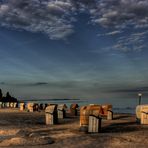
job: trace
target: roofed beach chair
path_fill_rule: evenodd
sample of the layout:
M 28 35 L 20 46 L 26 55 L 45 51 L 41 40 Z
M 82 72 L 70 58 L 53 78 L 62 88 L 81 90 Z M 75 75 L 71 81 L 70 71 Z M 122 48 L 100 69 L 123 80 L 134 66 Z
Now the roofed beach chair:
M 146 105 L 138 105 L 136 108 L 136 114 L 137 122 L 141 124 L 148 124 L 148 104 L 144 104 Z
M 105 104 L 107 105 L 102 105 L 102 116 L 105 116 L 107 120 L 112 120 L 113 119 L 113 115 L 112 106 L 111 104 Z
M 80 130 L 84 132 L 87 132 L 96 133 L 101 131 L 101 119 L 102 119 L 100 115 L 101 115 L 102 111 L 102 109 L 101 105 L 97 105 L 93 104 L 92 105 L 84 106 L 80 108 Z
M 25 109 L 25 103 L 20 103 L 20 111 L 24 111 Z
M 62 119 L 66 117 L 66 111 L 67 107 L 66 104 L 59 104 L 57 108 L 58 116 L 59 119 Z
M 48 105 L 50 106 L 46 107 L 45 111 L 46 125 L 52 125 L 57 123 L 58 122 L 57 113 L 57 105 Z
M 77 104 L 71 104 L 70 108 L 70 112 L 72 115 L 77 116 L 78 112 L 79 105 Z

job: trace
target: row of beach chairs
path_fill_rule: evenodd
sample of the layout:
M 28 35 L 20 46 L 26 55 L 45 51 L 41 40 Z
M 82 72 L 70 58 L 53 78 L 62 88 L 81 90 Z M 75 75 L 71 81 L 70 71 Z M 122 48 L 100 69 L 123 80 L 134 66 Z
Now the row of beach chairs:
M 91 104 L 91 105 L 81 107 L 80 110 L 80 129 L 81 131 L 94 132 L 99 132 L 101 128 L 101 119 L 105 117 L 108 120 L 112 120 L 113 118 L 112 105 L 95 105 Z M 62 118 L 62 120 L 65 116 L 65 114 L 66 114 L 64 105 L 50 105 L 45 109 L 46 123 L 48 125 L 52 125 L 58 123 L 58 119 Z M 77 104 L 73 104 L 70 106 L 70 110 L 71 114 L 76 115 L 73 111 L 78 109 L 78 105 Z
M 70 109 L 70 111 L 69 109 L 71 115 L 76 116 L 78 115 L 78 111 L 81 111 L 80 112 L 80 128 L 82 131 L 95 132 L 99 132 L 101 128 L 101 122 L 102 118 L 106 118 L 108 120 L 112 120 L 113 118 L 113 116 L 112 105 L 98 105 L 92 104 L 87 106 L 83 106 L 79 109 L 79 108 L 78 104 L 71 104 Z M 47 104 L 45 110 L 45 119 L 46 125 L 53 125 L 58 123 L 58 119 L 64 119 L 66 116 L 67 107 L 66 104 L 58 104 L 60 105 L 54 104 Z M 34 103 L 28 103 L 26 106 L 27 110 L 30 112 L 36 111 L 37 109 L 41 105 Z M 24 103 L 20 104 L 20 110 L 24 110 L 25 108 Z
M 90 105 L 81 107 L 80 112 L 80 129 L 82 129 L 82 131 L 93 132 L 100 132 L 101 130 L 101 122 L 102 118 L 106 117 L 107 120 L 112 120 L 113 118 L 113 116 L 112 105 L 97 105 L 94 104 Z M 143 125 L 148 125 L 148 104 L 144 104 L 146 105 L 138 105 L 136 108 L 136 113 L 137 123 L 139 123 Z
M 18 107 L 18 103 L 16 102 L 0 102 L 0 108 L 17 108 Z
M 58 104 L 60 105 L 54 104 L 43 104 L 45 105 L 41 104 L 33 103 L 27 103 L 25 106 L 25 103 L 21 103 L 20 106 L 20 110 L 22 111 L 26 110 L 30 112 L 38 111 L 43 110 L 45 111 L 46 123 L 47 125 L 51 125 L 56 124 L 58 123 L 58 119 L 62 119 L 66 117 L 66 112 L 67 108 L 66 104 Z M 76 116 L 77 116 L 78 112 L 78 106 L 79 108 L 78 104 L 71 104 L 70 109 L 70 111 L 71 115 Z
M 43 106 L 43 104 L 31 103 L 24 104 L 26 103 L 20 103 L 19 105 L 20 111 L 22 111 L 26 110 L 30 112 L 39 111 L 40 110 L 44 110 L 46 107 L 46 105 Z
M 37 111 L 46 110 L 47 107 L 50 106 L 57 106 L 55 107 L 59 110 L 63 110 L 63 107 L 65 111 L 67 108 L 66 104 L 58 104 L 60 105 L 54 104 L 42 104 L 34 103 L 30 103 L 24 104 L 26 103 L 20 103 L 19 107 L 20 105 L 20 111 L 28 110 L 26 111 L 31 112 Z M 70 108 L 71 112 L 73 115 L 77 115 L 78 113 L 78 106 L 79 108 L 78 104 L 71 104 Z
M 101 123 L 102 119 L 112 120 L 113 118 L 113 116 L 112 105 L 108 104 L 109 105 L 103 105 L 89 104 L 91 105 L 83 106 L 80 109 L 80 130 L 82 131 L 94 133 L 92 132 L 100 132 L 101 130 Z M 59 119 L 60 118 L 60 114 L 62 113 L 62 116 L 64 119 L 63 112 L 60 112 L 61 111 L 65 109 L 61 107 L 60 106 L 56 108 L 56 106 L 50 106 L 45 109 L 46 118 L 46 123 L 49 124 L 53 124 L 57 123 L 52 121 L 56 121 L 56 117 L 57 115 Z M 141 105 L 136 107 L 136 115 L 139 120 L 141 124 L 148 124 L 148 105 Z M 76 104 L 74 104 L 70 107 L 71 110 L 72 106 L 75 108 L 76 108 Z M 55 112 L 53 111 L 54 109 L 55 111 Z M 73 112 L 72 110 L 71 112 Z
M 108 120 L 112 120 L 113 118 L 113 116 L 112 105 L 95 105 L 91 104 L 91 105 L 81 107 L 80 110 L 80 129 L 81 131 L 92 132 L 100 132 L 101 128 L 101 119 L 105 117 Z M 58 123 L 58 119 L 61 118 L 63 119 L 65 117 L 65 113 L 66 114 L 64 105 L 50 105 L 45 109 L 46 123 L 48 125 L 52 125 Z M 77 111 L 78 109 L 78 105 L 76 104 L 72 104 L 70 107 L 70 113 L 74 115 L 78 115 L 76 114 L 75 114 L 74 110 Z
M 79 110 L 79 108 L 78 104 L 71 104 L 70 108 L 69 110 L 71 115 L 76 116 L 78 115 L 78 112 L 80 112 L 80 130 L 88 132 L 100 132 L 101 128 L 101 123 L 102 119 L 106 118 L 107 120 L 111 120 L 113 119 L 113 115 L 112 104 L 102 105 L 91 104 L 86 106 L 82 106 Z M 19 107 L 21 111 L 26 110 L 30 112 L 38 111 L 43 110 L 45 111 L 46 124 L 49 125 L 57 124 L 58 123 L 58 119 L 64 119 L 66 116 L 67 112 L 67 108 L 66 104 L 58 104 L 60 105 L 54 104 L 44 104 L 30 103 L 24 104 L 26 103 L 21 103 L 20 102 Z M 138 105 L 136 108 L 136 115 L 137 121 L 141 124 L 148 124 L 148 105 Z M 0 102 L 0 108 L 14 108 L 18 107 L 18 103 L 16 102 Z

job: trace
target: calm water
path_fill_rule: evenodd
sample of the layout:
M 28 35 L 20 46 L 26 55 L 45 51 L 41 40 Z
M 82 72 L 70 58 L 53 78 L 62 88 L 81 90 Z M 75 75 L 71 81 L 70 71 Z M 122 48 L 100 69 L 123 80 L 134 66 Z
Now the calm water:
M 80 107 L 81 106 L 91 104 L 112 104 L 113 106 L 113 110 L 114 112 L 123 113 L 135 113 L 135 108 L 138 104 L 138 98 L 134 99 L 121 99 L 117 98 L 115 99 L 48 99 L 32 100 L 34 99 L 30 100 L 25 100 L 26 104 L 27 102 L 42 103 L 49 103 L 62 104 L 64 104 L 62 103 L 67 104 L 68 108 L 70 105 L 70 104 L 74 103 L 78 103 Z M 148 104 L 148 99 L 146 98 L 142 98 L 141 104 Z

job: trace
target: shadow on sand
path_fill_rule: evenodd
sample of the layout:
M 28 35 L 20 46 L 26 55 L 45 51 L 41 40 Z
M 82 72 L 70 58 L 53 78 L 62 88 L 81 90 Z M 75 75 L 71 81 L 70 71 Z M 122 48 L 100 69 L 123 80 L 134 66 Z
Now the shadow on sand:
M 137 125 L 136 121 L 130 121 L 132 122 L 120 123 L 114 123 L 107 126 L 102 127 L 102 128 L 101 132 L 104 133 L 122 133 L 131 132 L 135 131 L 140 130 L 140 125 Z

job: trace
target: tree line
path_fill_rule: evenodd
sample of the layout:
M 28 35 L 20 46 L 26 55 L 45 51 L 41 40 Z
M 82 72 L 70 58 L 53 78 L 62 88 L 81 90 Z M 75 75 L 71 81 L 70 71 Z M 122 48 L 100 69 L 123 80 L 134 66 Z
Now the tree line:
M 2 90 L 0 88 L 0 102 L 17 102 L 19 101 L 15 98 L 11 96 L 9 92 L 6 93 L 6 96 L 3 96 Z

